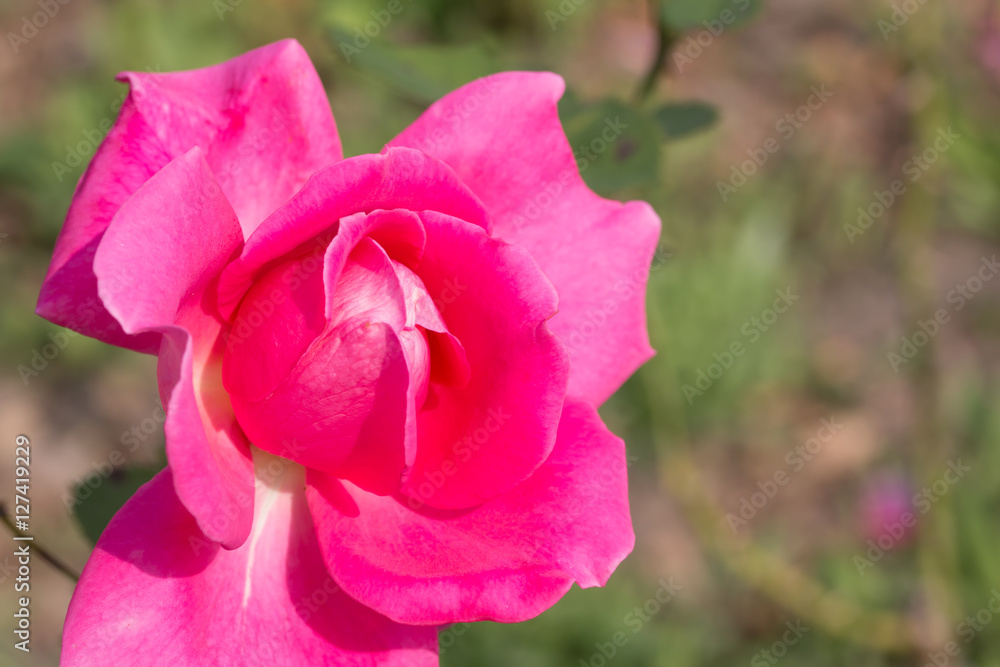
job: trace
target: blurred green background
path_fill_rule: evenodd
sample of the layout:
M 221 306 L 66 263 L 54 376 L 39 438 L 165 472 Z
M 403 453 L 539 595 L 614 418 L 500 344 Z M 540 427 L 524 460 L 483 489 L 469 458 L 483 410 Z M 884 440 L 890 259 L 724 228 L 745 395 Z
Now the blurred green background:
M 587 161 L 584 177 L 603 196 L 651 201 L 663 219 L 664 231 L 650 277 L 649 324 L 657 356 L 601 409 L 608 424 L 628 444 L 636 549 L 604 589 L 574 590 L 551 610 L 524 624 L 455 626 L 441 634 L 442 664 L 483 666 L 1000 665 L 1000 607 L 999 280 L 993 280 L 1000 230 L 1000 24 L 996 2 L 817 0 L 400 0 L 402 10 L 382 26 L 388 1 L 328 2 L 261 0 L 70 0 L 33 33 L 24 22 L 40 11 L 36 2 L 4 0 L 0 7 L 0 399 L 0 431 L 12 454 L 0 458 L 0 500 L 13 503 L 13 438 L 25 432 L 33 441 L 33 534 L 74 569 L 81 570 L 106 514 L 162 462 L 162 424 L 154 385 L 155 360 L 63 332 L 33 314 L 35 299 L 76 181 L 117 111 L 126 88 L 113 80 L 120 70 L 166 71 L 206 66 L 283 37 L 302 41 L 326 86 L 348 155 L 376 151 L 441 94 L 480 75 L 506 69 L 548 69 L 564 75 L 569 89 L 560 111 L 574 148 L 592 147 L 607 118 L 621 118 L 627 129 Z M 32 580 L 33 650 L 29 657 L 14 651 L 9 613 L 0 622 L 0 663 L 55 666 L 73 582 L 36 559 Z M 0 609 L 14 609 L 10 540 L 0 539 Z M 46 345 L 61 342 L 59 352 L 34 375 L 23 371 Z M 98 487 L 74 513 L 69 507 L 88 480 Z M 137 428 L 135 444 L 123 449 L 123 436 Z

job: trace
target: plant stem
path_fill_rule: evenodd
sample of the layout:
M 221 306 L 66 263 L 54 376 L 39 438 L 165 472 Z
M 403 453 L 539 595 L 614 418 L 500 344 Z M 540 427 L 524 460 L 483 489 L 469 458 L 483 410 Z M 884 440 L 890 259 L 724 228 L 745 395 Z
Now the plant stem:
M 653 61 L 643 78 L 640 82 L 635 94 L 636 102 L 641 103 L 648 99 L 655 88 L 660 75 L 665 68 L 667 57 L 678 36 L 670 29 L 662 18 L 660 8 L 660 2 L 656 0 L 651 0 L 650 6 L 657 28 L 657 46 Z
M 57 570 L 71 579 L 75 582 L 79 581 L 80 575 L 65 564 L 45 548 L 38 543 L 32 540 L 31 545 L 32 550 Z M 16 536 L 24 536 L 25 534 L 16 528 L 7 513 L 6 508 L 3 504 L 0 504 L 0 519 L 10 530 Z

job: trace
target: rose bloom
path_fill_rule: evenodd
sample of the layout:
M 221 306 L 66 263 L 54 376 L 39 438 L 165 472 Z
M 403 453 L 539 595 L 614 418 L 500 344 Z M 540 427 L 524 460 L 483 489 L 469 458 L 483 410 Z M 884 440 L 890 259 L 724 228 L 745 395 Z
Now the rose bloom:
M 572 585 L 601 586 L 633 547 L 624 446 L 603 424 L 595 409 L 650 355 L 643 299 L 660 220 L 646 203 L 605 201 L 585 186 L 556 112 L 564 82 L 552 73 L 508 72 L 475 81 L 439 100 L 380 153 L 343 159 L 338 134 L 321 82 L 299 43 L 285 40 L 207 69 L 163 74 L 124 73 L 130 91 L 118 118 L 79 183 L 41 293 L 37 312 L 52 321 L 115 345 L 157 355 L 168 465 L 118 512 L 96 546 L 69 606 L 62 650 L 63 665 L 436 665 L 438 627 L 454 622 L 527 620 L 553 605 Z

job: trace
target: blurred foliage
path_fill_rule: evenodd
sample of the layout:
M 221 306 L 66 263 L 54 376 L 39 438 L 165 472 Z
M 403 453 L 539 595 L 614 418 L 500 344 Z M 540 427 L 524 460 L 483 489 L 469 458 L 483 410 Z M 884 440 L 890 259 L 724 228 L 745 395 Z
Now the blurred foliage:
M 677 139 L 708 128 L 718 120 L 718 113 L 716 109 L 708 104 L 694 102 L 692 103 L 679 103 L 665 105 L 655 110 L 654 118 L 668 139 Z
M 152 479 L 162 467 L 125 467 L 111 468 L 109 463 L 107 474 L 93 475 L 75 486 L 73 490 L 75 504 L 73 510 L 84 534 L 91 543 L 95 544 L 114 515 L 141 486 Z
M 408 97 L 418 104 L 428 105 L 452 90 L 472 80 L 494 73 L 503 69 L 486 44 L 449 45 L 445 46 L 395 46 L 372 40 L 357 29 L 353 32 L 333 26 L 328 36 L 348 62 L 398 94 Z
M 686 0 L 677 1 L 665 1 L 661 5 L 661 20 L 677 32 L 683 32 L 687 30 L 707 28 L 716 31 L 721 31 L 725 27 L 738 27 L 749 21 L 760 11 L 762 4 L 759 0 Z M 705 25 L 717 22 L 722 23 L 717 27 Z
M 306 46 L 327 86 L 347 155 L 376 151 L 438 97 L 473 78 L 508 69 L 552 69 L 568 80 L 559 115 L 587 183 L 603 196 L 652 202 L 665 226 L 649 281 L 649 325 L 656 356 L 602 408 L 602 416 L 627 445 L 638 547 L 603 590 L 573 590 L 551 610 L 526 623 L 457 626 L 441 631 L 443 665 L 660 665 L 674 667 L 776 664 L 766 654 L 797 619 L 810 628 L 781 664 L 882 666 L 925 665 L 951 639 L 960 643 L 953 665 L 1000 665 L 1000 623 L 986 623 L 965 642 L 962 623 L 985 608 L 1000 583 L 1000 403 L 998 399 L 1000 284 L 988 286 L 898 374 L 885 360 L 946 298 L 1000 243 L 1000 78 L 995 60 L 1000 27 L 986 2 L 960 6 L 926 3 L 887 35 L 879 22 L 893 20 L 894 5 L 765 3 L 758 0 L 681 0 L 597 3 L 580 0 L 401 0 L 401 12 L 389 15 L 387 0 L 353 2 L 185 0 L 175 3 L 117 0 L 105 3 L 71 3 L 4 71 L 0 155 L 0 354 L 14 390 L 28 392 L 43 410 L 69 402 L 83 406 L 69 416 L 55 409 L 51 419 L 74 443 L 86 414 L 113 436 L 123 424 L 98 413 L 91 398 L 109 375 L 150 370 L 133 355 L 78 336 L 29 384 L 18 373 L 61 330 L 30 314 L 71 194 L 125 91 L 113 78 L 119 70 L 170 71 L 215 63 L 269 41 L 294 35 Z M 912 539 L 895 545 L 861 575 L 854 559 L 870 549 L 864 527 L 864 491 L 887 472 L 900 473 L 918 493 L 959 458 L 973 469 L 921 516 Z M 713 533 L 711 523 L 741 505 L 830 414 L 850 425 L 739 534 Z M 844 230 L 947 125 L 962 136 L 862 237 L 848 240 Z M 115 509 L 154 469 L 131 464 L 112 473 L 77 509 L 84 538 L 96 539 Z M 797 570 L 831 596 L 797 612 L 798 581 L 747 576 L 723 556 L 744 540 Z M 903 645 L 888 646 L 882 629 L 850 636 L 835 613 L 846 600 L 870 614 L 885 613 L 909 632 Z M 777 128 L 824 82 L 836 95 L 786 138 Z M 679 595 L 637 626 L 634 614 L 673 575 L 683 587 Z M 801 298 L 769 325 L 755 323 L 787 290 Z M 4 27 L 14 31 L 33 4 L 14 2 L 0 7 Z M 687 461 L 699 475 L 693 482 L 675 473 Z M 754 161 L 770 137 L 779 137 L 777 149 Z M 718 184 L 734 182 L 744 180 L 723 199 Z M 47 489 L 55 500 L 80 487 Z M 80 480 L 88 469 L 79 465 L 65 478 Z M 729 360 L 727 353 L 737 341 L 745 351 Z

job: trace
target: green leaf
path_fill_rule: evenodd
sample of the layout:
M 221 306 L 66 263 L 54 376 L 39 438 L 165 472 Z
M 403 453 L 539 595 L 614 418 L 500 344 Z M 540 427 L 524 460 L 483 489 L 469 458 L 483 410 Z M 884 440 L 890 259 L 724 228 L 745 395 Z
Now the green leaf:
M 88 540 L 95 544 L 114 515 L 139 488 L 154 477 L 161 468 L 145 466 L 112 469 L 105 478 L 99 470 L 74 487 L 74 514 Z
M 699 102 L 686 102 L 665 105 L 657 109 L 653 115 L 657 123 L 668 139 L 675 139 L 707 129 L 718 121 L 718 113 L 713 106 Z
M 676 32 L 683 32 L 694 28 L 707 29 L 717 36 L 726 30 L 742 25 L 755 16 L 762 6 L 760 0 L 667 0 L 662 3 L 661 20 Z
M 639 111 L 617 100 L 610 99 L 583 106 L 570 95 L 566 103 L 560 102 L 560 115 L 583 178 L 590 187 L 600 194 L 610 195 L 621 189 L 650 182 L 656 179 L 660 152 L 660 138 L 655 125 Z

